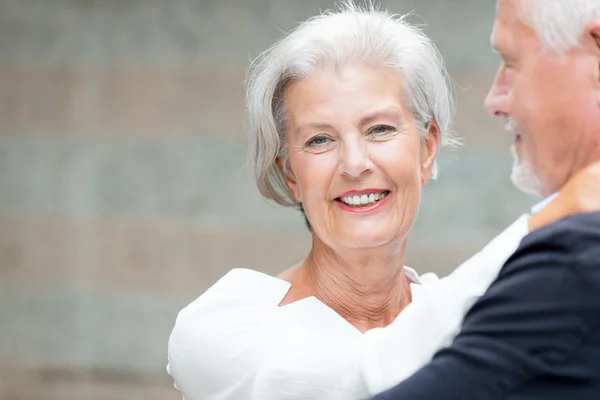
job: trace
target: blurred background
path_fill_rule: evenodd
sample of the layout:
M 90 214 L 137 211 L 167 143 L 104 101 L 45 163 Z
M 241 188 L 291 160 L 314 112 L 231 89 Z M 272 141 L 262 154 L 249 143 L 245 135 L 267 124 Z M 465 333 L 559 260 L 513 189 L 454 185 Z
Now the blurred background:
M 246 267 L 274 274 L 303 259 L 308 249 L 310 238 L 299 213 L 263 202 L 244 168 L 243 83 L 248 62 L 297 23 L 335 5 L 329 0 L 0 0 L 0 400 L 142 399 L 180 399 L 165 371 L 167 339 L 178 311 L 233 267 Z M 420 214 L 410 239 L 408 264 L 420 272 L 433 271 L 443 275 L 476 251 L 536 200 L 518 193 L 510 184 L 509 138 L 502 133 L 500 123 L 486 116 L 481 104 L 498 62 L 489 45 L 495 2 L 476 0 L 390 0 L 381 2 L 395 13 L 417 12 L 412 22 L 429 24 L 424 30 L 435 39 L 457 84 L 458 114 L 455 126 L 466 146 L 442 155 L 440 180 L 427 186 Z

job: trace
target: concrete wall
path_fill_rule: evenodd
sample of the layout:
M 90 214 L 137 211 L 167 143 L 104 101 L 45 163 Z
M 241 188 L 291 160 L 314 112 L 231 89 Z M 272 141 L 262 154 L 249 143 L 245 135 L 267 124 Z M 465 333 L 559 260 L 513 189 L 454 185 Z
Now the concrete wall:
M 243 80 L 248 61 L 296 23 L 333 5 L 333 1 L 303 0 L 0 0 L 0 398 L 9 400 L 96 399 L 178 399 L 165 372 L 166 342 L 177 311 L 232 267 L 245 267 L 275 273 L 304 258 L 310 240 L 299 213 L 269 205 L 259 197 L 243 168 L 244 138 L 242 126 Z M 414 10 L 428 25 L 425 30 L 436 40 L 459 87 L 456 128 L 465 140 L 465 148 L 443 155 L 441 180 L 426 187 L 421 213 L 411 238 L 408 264 L 423 272 L 433 270 L 443 275 L 475 251 L 533 202 L 512 188 L 508 178 L 511 161 L 500 125 L 484 114 L 481 103 L 498 62 L 488 47 L 494 2 L 475 0 L 383 1 L 391 10 L 402 13 Z

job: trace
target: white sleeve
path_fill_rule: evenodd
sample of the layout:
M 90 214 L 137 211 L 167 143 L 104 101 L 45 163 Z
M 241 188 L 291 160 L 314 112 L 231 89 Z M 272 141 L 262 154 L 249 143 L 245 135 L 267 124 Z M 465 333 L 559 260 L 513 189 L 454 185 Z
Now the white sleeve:
M 185 400 L 312 400 L 361 399 L 382 391 L 400 382 L 429 362 L 437 351 L 449 345 L 460 329 L 463 318 L 474 302 L 485 292 L 507 260 L 527 233 L 527 218 L 523 216 L 481 251 L 447 277 L 429 285 L 412 285 L 413 301 L 389 327 L 369 331 L 358 340 L 323 336 L 282 321 L 283 315 L 276 307 L 268 311 L 264 307 L 246 306 L 236 301 L 229 306 L 222 304 L 210 304 L 180 313 L 169 343 L 169 370 Z
M 238 301 L 223 301 L 209 302 L 201 298 L 180 312 L 169 341 L 169 363 L 167 369 L 185 400 L 342 400 L 363 398 L 368 395 L 358 364 L 362 357 L 361 349 L 354 340 L 326 337 L 296 325 L 286 319 L 282 309 L 244 304 Z
M 266 308 L 254 305 L 247 306 L 233 301 L 231 305 L 215 303 L 205 305 L 200 298 L 193 306 L 182 310 L 179 314 L 169 340 L 168 355 L 169 363 L 167 369 L 185 400 L 237 400 L 250 399 L 254 379 L 272 348 L 276 330 L 271 329 L 275 321 Z

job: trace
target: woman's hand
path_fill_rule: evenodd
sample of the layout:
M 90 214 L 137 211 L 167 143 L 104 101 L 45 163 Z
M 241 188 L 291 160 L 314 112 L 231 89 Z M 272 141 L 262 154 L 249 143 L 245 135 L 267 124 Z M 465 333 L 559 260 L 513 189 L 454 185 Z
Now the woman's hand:
M 559 195 L 554 199 L 542 210 L 529 218 L 529 228 L 530 232 L 574 214 L 580 213 L 600 211 L 600 162 L 595 162 L 582 170 L 569 180 L 561 190 Z

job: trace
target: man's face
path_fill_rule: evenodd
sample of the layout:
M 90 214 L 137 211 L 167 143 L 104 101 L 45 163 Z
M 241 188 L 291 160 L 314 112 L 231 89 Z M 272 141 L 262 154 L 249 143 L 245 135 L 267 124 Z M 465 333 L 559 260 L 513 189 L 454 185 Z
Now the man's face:
M 513 150 L 515 158 L 512 177 L 517 187 L 524 191 L 538 194 L 545 197 L 559 190 L 570 177 L 600 155 L 600 113 L 598 107 L 598 77 L 599 67 L 597 46 L 592 35 L 584 36 L 581 47 L 559 54 L 544 48 L 533 29 L 523 22 L 526 18 L 520 4 L 523 0 L 497 0 L 497 13 L 492 36 L 493 46 L 500 55 L 502 63 L 485 102 L 486 107 L 492 115 L 506 119 L 507 131 L 514 136 Z

